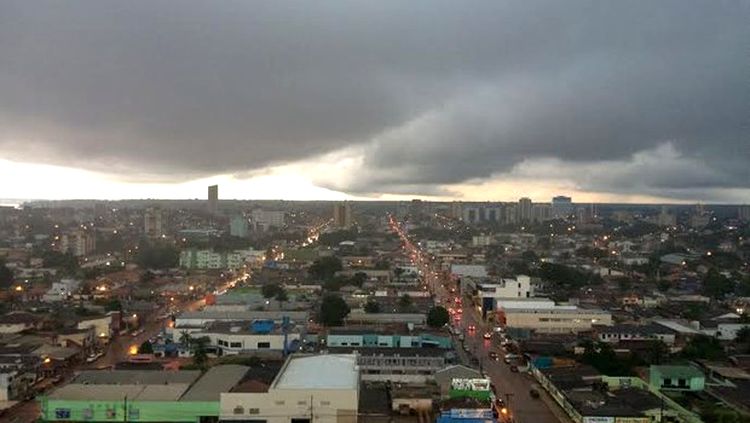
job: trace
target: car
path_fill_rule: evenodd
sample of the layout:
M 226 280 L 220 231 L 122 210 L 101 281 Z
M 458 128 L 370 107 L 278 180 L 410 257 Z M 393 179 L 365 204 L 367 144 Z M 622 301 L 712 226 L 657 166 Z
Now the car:
M 529 393 L 530 397 L 536 399 L 540 398 L 540 393 L 536 386 L 534 386 L 530 389 Z
M 475 325 L 469 325 L 468 328 L 469 331 L 472 332 L 476 330 L 476 329 Z
M 514 365 L 511 365 L 510 367 L 510 371 L 513 372 L 519 372 L 519 370 L 518 366 Z
M 488 332 L 486 332 L 485 334 L 484 332 L 483 338 L 487 340 L 491 339 L 492 338 L 492 334 Z
M 499 356 L 498 356 L 497 352 L 493 351 L 490 351 L 488 354 L 489 358 L 493 360 L 497 360 Z

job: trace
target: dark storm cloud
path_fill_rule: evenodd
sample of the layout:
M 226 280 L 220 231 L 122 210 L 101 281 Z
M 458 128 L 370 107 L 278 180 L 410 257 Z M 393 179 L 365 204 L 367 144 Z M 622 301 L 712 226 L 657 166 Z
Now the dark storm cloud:
M 525 160 L 550 158 L 581 165 L 607 164 L 640 172 L 612 172 L 613 177 L 573 175 L 584 188 L 628 193 L 635 186 L 666 191 L 750 186 L 750 135 L 748 119 L 750 108 L 750 5 L 743 1 L 523 2 L 388 1 L 368 2 L 153 2 L 14 2 L 0 1 L 0 141 L 1 157 L 102 169 L 129 177 L 163 179 L 228 172 L 240 173 L 355 146 L 365 151 L 363 168 L 344 179 L 326 185 L 352 192 L 443 193 L 441 185 L 508 173 Z M 674 165 L 635 163 L 667 142 Z

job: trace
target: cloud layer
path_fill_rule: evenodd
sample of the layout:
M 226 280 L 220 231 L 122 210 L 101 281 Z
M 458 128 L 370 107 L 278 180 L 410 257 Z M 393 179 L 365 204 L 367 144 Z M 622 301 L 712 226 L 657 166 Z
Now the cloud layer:
M 539 178 L 565 177 L 584 190 L 609 193 L 721 198 L 728 189 L 745 194 L 750 187 L 750 43 L 750 3 L 738 1 L 530 2 L 481 1 L 470 4 L 455 1 L 303 2 L 258 1 L 36 2 L 5 0 L 0 5 L 0 158 L 79 167 L 113 174 L 124 180 L 176 181 L 219 174 L 253 172 L 288 163 L 317 164 L 331 155 L 348 158 L 335 173 L 319 172 L 312 177 L 326 187 L 353 193 L 447 194 L 455 184 L 511 177 L 534 169 Z

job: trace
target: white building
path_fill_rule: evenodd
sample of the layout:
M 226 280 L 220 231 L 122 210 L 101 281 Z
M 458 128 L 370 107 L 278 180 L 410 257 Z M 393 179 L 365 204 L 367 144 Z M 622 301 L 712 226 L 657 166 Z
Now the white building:
M 488 276 L 487 270 L 484 264 L 479 265 L 477 264 L 452 264 L 450 269 L 451 273 L 454 278 L 469 277 L 482 278 Z
M 520 329 L 532 331 L 539 333 L 574 333 L 591 330 L 594 325 L 612 326 L 612 317 L 610 312 L 596 309 L 585 309 L 570 305 L 557 305 L 549 300 L 532 300 L 526 302 L 515 300 L 512 302 L 498 303 L 497 315 L 501 324 L 508 328 Z
M 81 281 L 73 279 L 63 279 L 54 283 L 53 281 L 51 288 L 43 295 L 43 300 L 49 302 L 62 301 L 70 297 L 78 291 Z
M 218 252 L 208 249 L 201 250 L 193 249 L 187 249 L 180 252 L 180 266 L 185 268 L 194 269 L 236 269 L 244 266 L 249 258 L 253 262 L 257 256 L 257 252 L 250 250 L 237 250 L 230 252 Z
M 294 354 L 288 359 L 272 383 L 267 392 L 257 393 L 222 393 L 220 401 L 220 421 L 264 421 L 268 423 L 310 422 L 321 423 L 356 423 L 358 415 L 359 389 L 359 370 L 357 364 L 356 355 L 332 354 L 311 356 L 303 356 Z
M 300 333 L 297 327 L 289 327 L 286 336 L 280 326 L 275 324 L 267 325 L 258 322 L 240 321 L 238 322 L 216 322 L 205 329 L 191 334 L 191 336 L 199 338 L 204 336 L 209 338 L 209 344 L 223 355 L 236 355 L 253 351 L 284 351 L 294 341 L 300 339 Z

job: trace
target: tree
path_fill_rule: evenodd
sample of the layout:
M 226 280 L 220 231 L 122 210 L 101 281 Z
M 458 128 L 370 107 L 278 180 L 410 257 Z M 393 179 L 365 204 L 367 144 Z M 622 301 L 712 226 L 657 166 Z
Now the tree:
M 144 341 L 140 346 L 138 349 L 138 354 L 153 354 L 154 352 L 152 344 L 148 341 Z
M 407 294 L 403 294 L 399 299 L 397 305 L 399 310 L 403 312 L 407 311 L 411 309 L 413 305 L 413 301 L 411 297 Z
M 734 286 L 733 282 L 718 272 L 716 269 L 712 268 L 707 273 L 703 281 L 703 294 L 714 299 L 722 299 L 734 290 Z
M 340 296 L 333 294 L 328 294 L 322 299 L 320 311 L 320 322 L 326 326 L 338 326 L 342 324 L 345 317 L 349 314 L 350 310 L 349 306 L 346 303 Z
M 308 273 L 314 278 L 320 280 L 328 280 L 332 279 L 336 272 L 340 271 L 343 267 L 342 266 L 341 260 L 334 256 L 330 256 L 328 257 L 324 257 L 314 261 L 308 270 Z
M 185 330 L 182 330 L 180 334 L 179 341 L 183 346 L 189 349 L 191 346 L 192 342 L 192 338 L 190 334 L 190 333 Z
M 162 243 L 158 243 L 154 244 L 144 244 L 139 247 L 139 251 L 135 258 L 136 263 L 142 268 L 147 269 L 165 269 L 177 267 L 179 264 L 179 251 L 174 246 Z
M 396 267 L 394 270 L 394 274 L 399 282 L 400 280 L 401 282 L 401 278 L 405 271 L 404 269 L 400 267 Z
M 289 300 L 288 294 L 287 294 L 286 290 L 280 287 L 279 291 L 277 292 L 275 296 L 275 300 L 279 302 L 279 306 L 281 309 L 282 304 L 287 301 Z
M 112 311 L 122 311 L 122 305 L 120 301 L 116 299 L 112 299 L 105 305 L 105 309 L 107 312 Z
M 276 284 L 266 284 L 261 287 L 261 292 L 264 298 L 269 299 L 276 297 L 283 289 L 280 285 Z
M 14 275 L 12 270 L 11 270 L 6 266 L 4 261 L 0 261 L 0 288 L 7 288 L 11 286 L 13 282 Z
M 202 338 L 193 339 L 192 341 L 193 363 L 195 366 L 204 369 L 208 361 L 207 351 L 206 347 L 209 341 L 209 337 L 200 337 Z
M 352 277 L 349 282 L 354 286 L 361 287 L 367 279 L 367 274 L 363 272 L 356 272 Z
M 669 348 L 663 341 L 659 340 L 654 340 L 649 343 L 647 351 L 647 358 L 650 364 L 661 364 L 663 360 L 669 356 Z
M 448 312 L 444 307 L 440 306 L 435 306 L 430 309 L 427 316 L 427 324 L 431 327 L 435 328 L 439 328 L 444 326 L 450 321 L 450 316 Z
M 375 300 L 374 299 L 370 299 L 365 303 L 364 307 L 364 311 L 367 313 L 379 313 L 381 310 L 380 304 Z
M 725 351 L 718 339 L 704 335 L 697 335 L 691 339 L 683 349 L 682 352 L 683 357 L 690 359 L 700 359 L 715 360 L 725 358 Z

